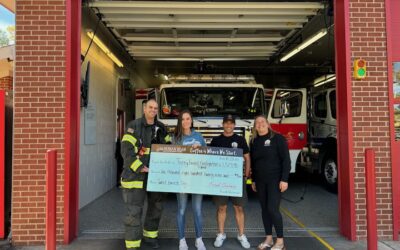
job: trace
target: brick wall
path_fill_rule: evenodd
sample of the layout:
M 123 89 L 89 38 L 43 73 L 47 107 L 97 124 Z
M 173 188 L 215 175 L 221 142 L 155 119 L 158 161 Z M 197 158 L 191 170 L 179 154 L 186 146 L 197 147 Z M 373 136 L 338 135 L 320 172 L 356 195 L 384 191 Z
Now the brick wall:
M 392 211 L 391 178 L 390 140 L 389 119 L 389 102 L 388 95 L 389 91 L 387 75 L 385 5 L 385 0 L 350 0 L 350 26 L 351 60 L 362 58 L 367 61 L 367 78 L 362 80 L 352 80 L 353 131 L 354 141 L 354 178 L 357 239 L 366 238 L 366 206 L 364 148 L 374 148 L 376 152 L 376 177 L 378 238 L 387 239 L 392 238 Z
M 66 4 L 64 0 L 40 1 L 36 0 L 32 1 L 16 0 L 16 65 L 15 70 L 16 74 L 14 94 L 14 120 L 13 178 L 12 207 L 12 234 L 14 244 L 43 244 L 45 231 L 45 153 L 47 149 L 54 148 L 58 150 L 57 227 L 57 235 L 58 241 L 62 241 L 63 227 L 63 199 L 63 185 L 65 106 L 65 72 L 66 20 L 65 16 Z
M 0 78 L 0 89 L 5 90 L 12 90 L 13 88 L 13 78 L 11 76 L 8 76 Z

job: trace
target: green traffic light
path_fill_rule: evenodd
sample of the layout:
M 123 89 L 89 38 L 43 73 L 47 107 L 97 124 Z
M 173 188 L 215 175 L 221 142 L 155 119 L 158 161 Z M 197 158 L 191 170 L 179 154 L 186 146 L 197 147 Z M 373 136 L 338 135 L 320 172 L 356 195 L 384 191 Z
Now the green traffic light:
M 365 69 L 361 68 L 359 69 L 358 69 L 357 73 L 360 77 L 365 76 L 365 72 L 366 74 Z

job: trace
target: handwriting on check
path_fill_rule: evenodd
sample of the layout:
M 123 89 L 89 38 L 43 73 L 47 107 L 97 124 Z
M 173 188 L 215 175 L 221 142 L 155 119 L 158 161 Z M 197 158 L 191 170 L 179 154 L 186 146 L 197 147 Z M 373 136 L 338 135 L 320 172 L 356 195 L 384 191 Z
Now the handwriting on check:
M 151 191 L 183 193 L 193 193 L 217 195 L 242 196 L 243 174 L 243 154 L 241 149 L 205 147 L 195 148 L 182 146 L 160 145 L 153 145 L 150 157 L 150 169 L 147 190 Z

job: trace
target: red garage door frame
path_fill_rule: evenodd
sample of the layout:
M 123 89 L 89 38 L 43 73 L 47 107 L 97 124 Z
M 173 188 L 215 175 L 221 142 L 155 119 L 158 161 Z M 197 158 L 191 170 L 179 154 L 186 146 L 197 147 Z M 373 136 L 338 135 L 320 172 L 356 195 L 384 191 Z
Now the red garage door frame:
M 400 220 L 399 216 L 400 210 L 400 171 L 399 169 L 400 165 L 400 155 L 397 153 L 400 152 L 400 141 L 395 141 L 394 114 L 394 104 L 400 104 L 399 100 L 394 99 L 394 93 L 392 81 L 393 81 L 393 68 L 392 66 L 393 62 L 400 62 L 400 48 L 397 46 L 393 46 L 393 43 L 400 38 L 400 32 L 396 24 L 400 24 L 400 18 L 397 14 L 400 9 L 400 2 L 397 0 L 385 0 L 386 20 L 387 46 L 388 83 L 389 87 L 389 114 L 391 145 L 392 178 L 392 193 L 393 201 L 392 205 L 393 217 L 393 240 L 398 240 L 399 236 Z
M 77 237 L 78 233 L 79 197 L 79 157 L 80 101 L 80 81 L 81 77 L 80 70 L 80 57 L 81 51 L 80 47 L 81 31 L 81 1 L 71 0 L 66 0 L 66 19 L 67 24 L 66 31 L 66 110 L 65 147 L 64 202 L 64 243 L 67 244 Z
M 6 208 L 5 199 L 6 193 L 5 188 L 6 190 L 5 183 L 5 164 L 6 141 L 5 137 L 6 125 L 6 115 L 5 113 L 6 109 L 5 94 L 5 90 L 0 90 L 0 193 L 0 222 L 0 238 L 3 239 L 5 235 L 5 206 Z
M 339 225 L 341 234 L 351 240 L 356 240 L 355 211 L 353 177 L 354 177 L 353 160 L 353 147 L 351 105 L 351 66 L 349 31 L 349 0 L 335 0 L 334 3 L 335 8 L 334 12 L 335 16 L 335 44 L 337 87 L 337 92 L 342 94 L 337 96 L 338 123 L 338 141 L 339 185 Z M 65 133 L 66 139 L 65 150 L 65 176 L 64 199 L 64 243 L 67 244 L 77 237 L 78 232 L 79 194 L 79 133 L 80 111 L 80 41 L 81 19 L 81 5 L 80 1 L 67 0 L 67 24 L 66 79 L 66 124 Z
M 352 100 L 351 71 L 350 39 L 349 10 L 350 5 L 349 0 L 335 0 L 334 5 L 335 41 L 336 84 L 336 91 L 341 94 L 337 96 L 337 136 L 338 140 L 337 144 L 339 176 L 338 191 L 338 201 L 339 229 L 341 234 L 351 240 L 356 240 L 355 205 L 354 194 L 353 141 L 352 118 Z

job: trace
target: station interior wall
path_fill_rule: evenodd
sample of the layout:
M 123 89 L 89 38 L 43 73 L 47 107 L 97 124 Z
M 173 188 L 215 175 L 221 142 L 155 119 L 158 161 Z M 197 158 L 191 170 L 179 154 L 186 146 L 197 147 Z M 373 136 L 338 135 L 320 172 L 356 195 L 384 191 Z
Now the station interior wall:
M 125 121 L 129 122 L 132 118 L 134 114 L 134 103 L 133 86 L 138 82 L 144 83 L 133 69 L 129 67 L 129 61 L 123 61 L 124 67 L 120 68 L 93 42 L 81 67 L 81 76 L 82 80 L 85 78 L 88 62 L 90 62 L 90 66 L 88 102 L 88 108 L 81 107 L 80 120 L 80 145 L 79 190 L 79 208 L 82 208 L 116 186 L 117 182 L 117 169 L 115 155 L 117 132 L 117 109 L 122 110 L 125 114 Z M 90 38 L 86 33 L 88 29 L 95 30 L 97 23 L 97 17 L 89 10 L 83 9 L 82 17 L 81 38 L 81 54 L 84 56 L 89 46 Z M 117 42 L 110 35 L 100 22 L 96 35 L 122 62 L 124 57 L 120 47 L 115 44 Z M 93 144 L 85 144 L 85 113 L 94 111 L 95 126 L 95 133 L 92 133 Z M 122 79 L 129 79 L 131 86 L 124 85 Z

